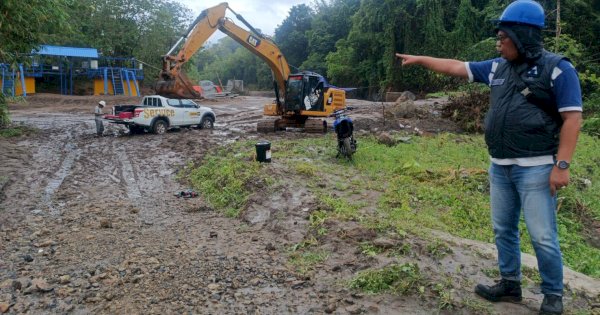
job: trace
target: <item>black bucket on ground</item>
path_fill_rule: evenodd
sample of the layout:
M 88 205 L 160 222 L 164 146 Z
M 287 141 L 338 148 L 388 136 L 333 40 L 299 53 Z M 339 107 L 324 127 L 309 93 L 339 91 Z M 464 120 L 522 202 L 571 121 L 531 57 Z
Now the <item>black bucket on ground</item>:
M 271 161 L 271 143 L 267 141 L 261 141 L 256 144 L 256 161 L 261 162 L 265 162 L 270 163 Z

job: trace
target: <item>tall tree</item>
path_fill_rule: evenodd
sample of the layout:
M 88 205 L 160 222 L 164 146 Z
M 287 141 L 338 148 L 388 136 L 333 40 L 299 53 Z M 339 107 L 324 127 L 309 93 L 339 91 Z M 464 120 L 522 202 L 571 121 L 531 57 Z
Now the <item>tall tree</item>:
M 293 67 L 299 67 L 307 58 L 309 54 L 307 33 L 311 28 L 312 19 L 314 14 L 312 9 L 304 4 L 291 7 L 288 17 L 275 29 L 275 41 L 282 52 L 285 56 L 289 64 Z
M 42 42 L 45 35 L 58 29 L 68 28 L 67 22 L 67 15 L 65 11 L 67 5 L 66 0 L 31 0 L 27 1 L 13 0 L 2 0 L 0 3 L 0 34 L 2 34 L 2 40 L 0 40 L 0 62 L 7 63 L 12 66 L 17 63 L 26 60 L 26 55 L 39 46 Z M 2 91 L 0 91 L 0 128 L 6 127 L 10 123 L 10 119 L 5 98 Z
M 160 59 L 178 39 L 191 21 L 191 11 L 180 4 L 171 0 L 78 0 L 68 9 L 69 15 L 79 17 L 70 21 L 73 32 L 63 32 L 46 39 L 45 43 L 50 44 L 97 48 L 103 56 L 112 57 L 135 57 L 156 67 L 160 67 Z M 146 68 L 146 78 L 157 78 L 157 70 L 150 68 Z
M 341 39 L 347 36 L 352 25 L 351 18 L 358 9 L 360 5 L 360 0 L 333 0 L 329 3 L 322 0 L 316 3 L 315 15 L 312 21 L 311 29 L 306 32 L 308 40 L 308 46 L 309 54 L 306 61 L 303 62 L 300 68 L 317 72 L 321 74 L 325 74 L 327 70 L 327 66 L 325 58 L 329 53 L 334 51 L 336 42 Z
M 2 34 L 2 39 L 0 42 L 0 61 L 21 61 L 33 49 L 40 45 L 48 34 L 63 29 L 69 29 L 67 22 L 68 16 L 66 12 L 67 4 L 67 0 L 32 0 L 28 1 L 12 0 L 4 0 L 0 2 L 0 34 Z

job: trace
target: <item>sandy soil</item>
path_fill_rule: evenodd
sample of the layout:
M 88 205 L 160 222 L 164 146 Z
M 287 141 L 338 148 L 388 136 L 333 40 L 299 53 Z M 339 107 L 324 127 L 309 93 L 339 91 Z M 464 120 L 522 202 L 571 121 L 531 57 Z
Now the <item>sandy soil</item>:
M 161 136 L 150 134 L 130 136 L 123 127 L 107 124 L 107 136 L 96 139 L 92 111 L 99 97 L 70 97 L 37 94 L 27 98 L 27 103 L 11 104 L 12 122 L 38 128 L 38 132 L 19 138 L 0 141 L 0 313 L 151 314 L 193 313 L 202 314 L 390 314 L 473 313 L 472 309 L 461 307 L 439 311 L 437 299 L 427 296 L 367 295 L 347 289 L 343 283 L 362 269 L 387 265 L 390 258 L 361 256 L 358 246 L 361 241 L 410 242 L 414 248 L 425 248 L 424 240 L 401 240 L 393 235 L 381 236 L 352 222 L 332 223 L 322 245 L 333 254 L 315 271 L 307 275 L 295 274 L 288 263 L 288 249 L 307 235 L 307 214 L 315 204 L 315 199 L 299 181 L 290 180 L 287 188 L 254 197 L 241 219 L 226 218 L 206 207 L 201 198 L 179 199 L 173 194 L 186 188 L 176 178 L 176 173 L 190 161 L 199 161 L 211 148 L 242 139 L 266 139 L 272 142 L 282 138 L 319 137 L 296 132 L 263 135 L 255 132 L 256 122 L 262 119 L 262 106 L 271 99 L 260 97 L 242 97 L 204 101 L 218 113 L 215 129 L 171 131 Z M 457 281 L 455 296 L 477 300 L 472 291 L 473 284 L 479 281 L 492 282 L 480 270 L 495 267 L 493 246 L 454 238 L 453 254 L 439 260 L 424 254 L 413 257 L 427 273 Z M 433 115 L 425 120 L 383 121 L 383 104 L 349 100 L 357 108 L 352 115 L 362 133 L 402 129 L 419 134 L 457 130 L 454 126 Z M 565 300 L 573 308 L 591 308 L 587 298 L 598 296 L 599 281 L 568 271 L 566 278 L 580 294 Z M 491 313 L 535 314 L 542 297 L 533 285 L 525 294 L 526 300 L 520 304 L 500 303 L 490 307 Z M 107 97 L 108 105 L 139 102 L 137 97 Z M 272 163 L 269 170 L 284 177 L 286 173 L 280 164 Z M 421 103 L 435 112 L 437 105 L 430 101 Z

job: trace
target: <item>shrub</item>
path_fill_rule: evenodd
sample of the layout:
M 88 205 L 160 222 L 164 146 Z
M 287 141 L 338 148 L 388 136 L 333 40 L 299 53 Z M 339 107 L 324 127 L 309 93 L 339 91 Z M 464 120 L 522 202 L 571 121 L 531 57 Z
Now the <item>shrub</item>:
M 600 116 L 598 117 L 592 117 L 585 119 L 581 130 L 591 135 L 598 137 L 600 137 Z
M 442 112 L 442 116 L 455 121 L 460 128 L 467 132 L 479 133 L 483 132 L 483 120 L 489 108 L 489 89 L 469 88 L 465 93 L 458 95 L 449 97 L 450 102 L 445 106 Z
M 600 91 L 595 93 L 594 93 L 585 98 L 583 108 L 584 117 L 588 118 L 586 117 L 596 116 L 600 115 Z
M 8 105 L 5 97 L 4 94 L 0 93 L 0 129 L 5 128 L 10 124 L 10 118 L 8 109 Z

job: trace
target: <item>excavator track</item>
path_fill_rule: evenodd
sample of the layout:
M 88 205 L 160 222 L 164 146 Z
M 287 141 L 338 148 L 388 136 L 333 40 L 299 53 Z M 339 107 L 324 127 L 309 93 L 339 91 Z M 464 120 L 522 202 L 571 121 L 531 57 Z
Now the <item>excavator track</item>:
M 276 125 L 277 121 L 275 120 L 266 120 L 262 121 L 259 121 L 257 124 L 257 131 L 260 133 L 271 133 L 276 131 Z
M 305 132 L 310 133 L 326 133 L 327 131 L 327 123 L 325 120 L 319 119 L 308 119 L 305 121 L 304 128 Z

